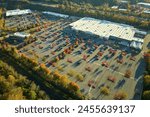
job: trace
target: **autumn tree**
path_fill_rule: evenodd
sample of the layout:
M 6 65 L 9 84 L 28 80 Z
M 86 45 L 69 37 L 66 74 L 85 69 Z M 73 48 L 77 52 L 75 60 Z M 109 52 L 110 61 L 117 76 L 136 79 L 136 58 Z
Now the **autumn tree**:
M 80 87 L 74 82 L 70 82 L 68 85 L 68 87 L 71 91 L 75 92 L 79 91 Z
M 64 87 L 68 87 L 67 86 L 70 81 L 67 76 L 68 75 L 62 75 L 60 79 L 61 79 L 60 82 Z
M 125 75 L 124 76 L 128 78 L 130 78 L 132 73 L 131 70 L 126 70 Z
M 123 100 L 127 99 L 128 96 L 126 92 L 122 91 L 118 91 L 114 96 L 114 99 L 117 100 Z

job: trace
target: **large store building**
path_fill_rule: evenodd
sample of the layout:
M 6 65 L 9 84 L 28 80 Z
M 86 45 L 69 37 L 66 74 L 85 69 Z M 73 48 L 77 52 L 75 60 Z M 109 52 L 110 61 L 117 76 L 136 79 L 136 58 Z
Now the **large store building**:
M 101 39 L 105 39 L 109 41 L 117 41 L 118 43 L 123 45 L 132 47 L 138 49 L 142 50 L 142 45 L 144 41 L 144 39 L 147 33 L 143 31 L 140 31 L 132 26 L 127 25 L 123 24 L 116 23 L 108 21 L 95 19 L 94 18 L 84 17 L 75 22 L 71 23 L 70 25 L 73 30 L 80 31 L 90 34 L 99 36 Z

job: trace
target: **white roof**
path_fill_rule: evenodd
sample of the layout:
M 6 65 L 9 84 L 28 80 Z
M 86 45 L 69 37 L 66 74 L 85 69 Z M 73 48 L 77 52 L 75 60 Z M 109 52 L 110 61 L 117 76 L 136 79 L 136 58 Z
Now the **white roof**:
M 118 9 L 118 6 L 113 6 L 110 8 L 114 9 Z
M 45 11 L 42 13 L 52 15 L 59 17 L 68 18 L 69 16 L 70 15 L 60 14 L 61 13 L 49 12 Z
M 14 10 L 10 10 L 6 11 L 6 16 L 10 16 L 21 15 L 31 13 L 31 10 L 29 9 L 22 10 L 18 9 Z
M 119 11 L 127 11 L 127 9 L 119 9 Z
M 142 13 L 150 14 L 150 10 L 146 10 Z
M 77 21 L 70 24 L 71 27 L 72 25 L 72 29 L 82 31 L 88 33 L 89 33 L 100 36 L 101 37 L 110 38 L 108 37 L 112 36 L 124 39 L 129 41 L 133 41 L 133 40 L 135 41 L 142 42 L 142 44 L 144 40 L 140 38 L 134 37 L 134 35 L 137 29 L 136 29 L 132 26 L 127 25 L 123 24 L 116 23 L 104 20 L 100 20 L 92 18 L 86 17 L 84 17 Z
M 150 8 L 150 3 L 140 2 L 136 4 L 140 5 L 149 6 Z
M 15 35 L 13 36 L 21 37 L 22 38 L 29 37 L 31 35 L 23 32 L 17 32 L 13 34 Z

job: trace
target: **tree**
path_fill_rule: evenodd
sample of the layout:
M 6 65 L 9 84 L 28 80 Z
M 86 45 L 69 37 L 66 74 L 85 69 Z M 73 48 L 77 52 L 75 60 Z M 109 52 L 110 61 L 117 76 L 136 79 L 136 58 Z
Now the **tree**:
M 72 77 L 75 76 L 76 72 L 74 70 L 70 70 L 67 74 Z
M 61 81 L 61 84 L 65 87 L 67 87 L 67 85 L 70 81 L 66 75 L 62 75 L 61 78 L 60 83 Z
M 132 73 L 131 70 L 126 70 L 126 72 L 124 76 L 128 78 L 130 78 Z
M 105 95 L 109 95 L 110 94 L 110 90 L 106 87 L 102 87 L 100 90 L 101 93 Z
M 48 100 L 49 98 L 44 91 L 41 90 L 37 93 L 39 98 Z
M 144 91 L 143 95 L 143 99 L 146 100 L 150 100 L 150 90 L 145 90 L 147 91 Z
M 62 66 L 58 66 L 57 68 L 59 71 L 63 71 L 63 67 Z
M 46 64 L 41 64 L 40 66 L 42 71 L 47 75 L 48 75 L 52 72 L 44 65 Z
M 4 95 L 5 99 L 10 100 L 22 100 L 26 98 L 23 96 L 23 92 L 21 88 L 22 87 L 17 87 L 19 88 L 15 88 L 13 89 L 9 92 Z
M 150 75 L 145 75 L 144 78 L 144 89 L 150 89 Z
M 14 85 L 15 81 L 15 77 L 13 75 L 9 75 L 8 77 L 8 81 L 12 84 L 10 85 Z
M 37 97 L 37 95 L 35 91 L 31 90 L 28 95 L 30 96 L 28 97 L 32 100 L 35 100 Z
M 2 94 L 9 91 L 10 89 L 9 85 L 10 85 L 8 82 L 4 81 L 0 81 L 0 94 Z
M 82 82 L 83 80 L 83 75 L 79 74 L 77 74 L 76 77 L 77 81 L 78 81 Z
M 31 92 L 32 91 L 36 91 L 37 87 L 35 83 L 33 81 L 30 85 Z
M 80 88 L 79 87 L 75 82 L 70 82 L 68 86 L 68 87 L 71 91 L 75 92 L 79 91 Z
M 54 80 L 60 80 L 61 76 L 61 75 L 58 71 L 54 71 L 53 76 Z
M 117 92 L 114 96 L 114 99 L 117 100 L 123 100 L 127 99 L 128 96 L 126 92 L 122 91 Z

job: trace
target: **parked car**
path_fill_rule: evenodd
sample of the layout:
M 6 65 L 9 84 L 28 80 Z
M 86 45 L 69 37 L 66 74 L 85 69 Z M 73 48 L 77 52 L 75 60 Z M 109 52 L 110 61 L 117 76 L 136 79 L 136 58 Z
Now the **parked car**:
M 112 76 L 109 76 L 108 79 L 109 81 L 114 82 L 116 81 L 116 78 Z
M 67 61 L 67 62 L 72 63 L 72 60 L 68 58 Z
M 108 67 L 109 66 L 107 61 L 103 61 L 102 64 L 102 66 Z

